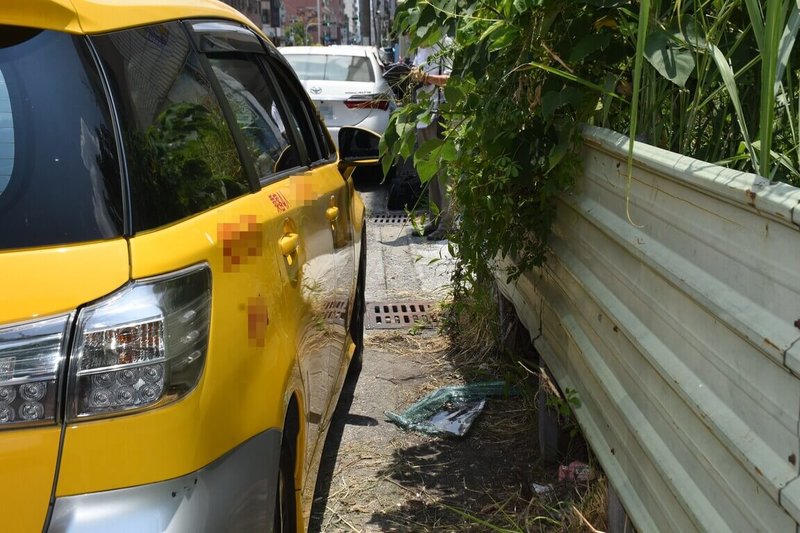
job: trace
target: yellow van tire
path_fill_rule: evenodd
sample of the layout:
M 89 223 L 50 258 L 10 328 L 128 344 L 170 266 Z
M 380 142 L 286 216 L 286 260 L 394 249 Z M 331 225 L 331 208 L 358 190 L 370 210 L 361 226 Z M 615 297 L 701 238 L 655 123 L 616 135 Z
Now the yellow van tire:
M 284 444 L 281 450 L 280 466 L 276 496 L 273 531 L 277 533 L 297 532 L 296 519 L 294 508 L 293 454 L 288 450 L 288 446 Z
M 295 493 L 296 450 L 299 424 L 298 417 L 298 409 L 294 396 L 290 402 L 285 421 L 281 445 L 278 480 L 277 481 L 273 528 L 273 533 L 297 533 L 297 518 Z

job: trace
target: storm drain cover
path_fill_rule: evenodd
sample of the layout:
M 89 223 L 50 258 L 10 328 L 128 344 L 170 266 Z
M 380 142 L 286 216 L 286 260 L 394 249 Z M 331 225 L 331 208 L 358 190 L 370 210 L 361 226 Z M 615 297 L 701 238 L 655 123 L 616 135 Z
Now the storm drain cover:
M 373 215 L 370 220 L 371 224 L 384 225 L 408 225 L 412 222 L 407 213 L 379 213 Z M 418 220 L 421 217 L 417 216 Z
M 409 328 L 419 324 L 433 324 L 436 320 L 432 313 L 433 305 L 426 302 L 374 302 L 367 304 L 366 322 L 365 329 L 392 329 Z

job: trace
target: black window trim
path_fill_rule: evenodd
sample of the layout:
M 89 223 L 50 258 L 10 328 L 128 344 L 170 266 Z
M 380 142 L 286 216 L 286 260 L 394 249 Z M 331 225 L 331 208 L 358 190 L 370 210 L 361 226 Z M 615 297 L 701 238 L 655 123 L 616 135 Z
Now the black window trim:
M 222 18 L 207 18 L 184 19 L 182 21 L 189 32 L 197 51 L 202 54 L 209 53 L 239 52 L 246 53 L 258 53 L 263 51 L 263 46 L 259 37 L 252 29 L 238 21 L 234 21 Z M 253 38 L 252 49 L 237 48 L 225 50 L 204 50 L 200 45 L 204 42 L 199 37 L 204 33 L 197 29 L 197 26 L 205 24 L 219 24 L 218 31 L 229 32 L 232 34 L 242 31 Z M 230 29 L 225 28 L 227 25 Z
M 125 156 L 126 150 L 118 110 L 118 104 L 114 96 L 106 70 L 90 36 L 82 36 L 93 59 L 102 84 L 109 110 L 116 143 L 117 155 L 119 163 L 122 196 L 123 220 L 123 237 L 128 238 L 134 236 L 133 223 L 133 211 L 127 161 Z

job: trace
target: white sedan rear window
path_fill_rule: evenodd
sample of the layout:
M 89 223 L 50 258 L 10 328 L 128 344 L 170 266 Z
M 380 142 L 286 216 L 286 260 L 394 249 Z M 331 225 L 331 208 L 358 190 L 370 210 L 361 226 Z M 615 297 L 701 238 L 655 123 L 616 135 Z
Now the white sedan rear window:
M 286 58 L 297 74 L 300 79 L 304 80 L 308 79 L 334 81 L 369 82 L 374 82 L 375 78 L 370 62 L 366 56 L 359 56 L 316 55 L 314 54 L 302 55 L 286 54 Z

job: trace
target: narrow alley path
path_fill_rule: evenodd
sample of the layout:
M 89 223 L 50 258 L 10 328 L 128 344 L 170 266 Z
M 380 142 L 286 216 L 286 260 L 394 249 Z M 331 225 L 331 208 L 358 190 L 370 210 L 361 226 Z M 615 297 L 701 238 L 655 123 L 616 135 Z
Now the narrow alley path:
M 363 369 L 348 378 L 329 435 L 319 475 L 310 531 L 485 531 L 487 527 L 464 515 L 479 514 L 484 517 L 499 513 L 511 516 L 522 510 L 531 496 L 536 451 L 535 430 L 530 412 L 520 397 L 491 401 L 464 438 L 444 438 L 403 431 L 385 418 L 385 411 L 401 411 L 430 392 L 445 386 L 464 384 L 463 370 L 452 356 L 447 338 L 434 327 L 407 329 L 366 329 Z M 412 227 L 397 222 L 381 223 L 375 216 L 386 214 L 384 188 L 369 186 L 363 194 L 369 210 L 368 247 L 367 302 L 440 302 L 447 299 L 453 262 L 448 253 L 446 241 L 432 242 L 412 235 Z M 507 520 L 499 525 L 513 527 Z

